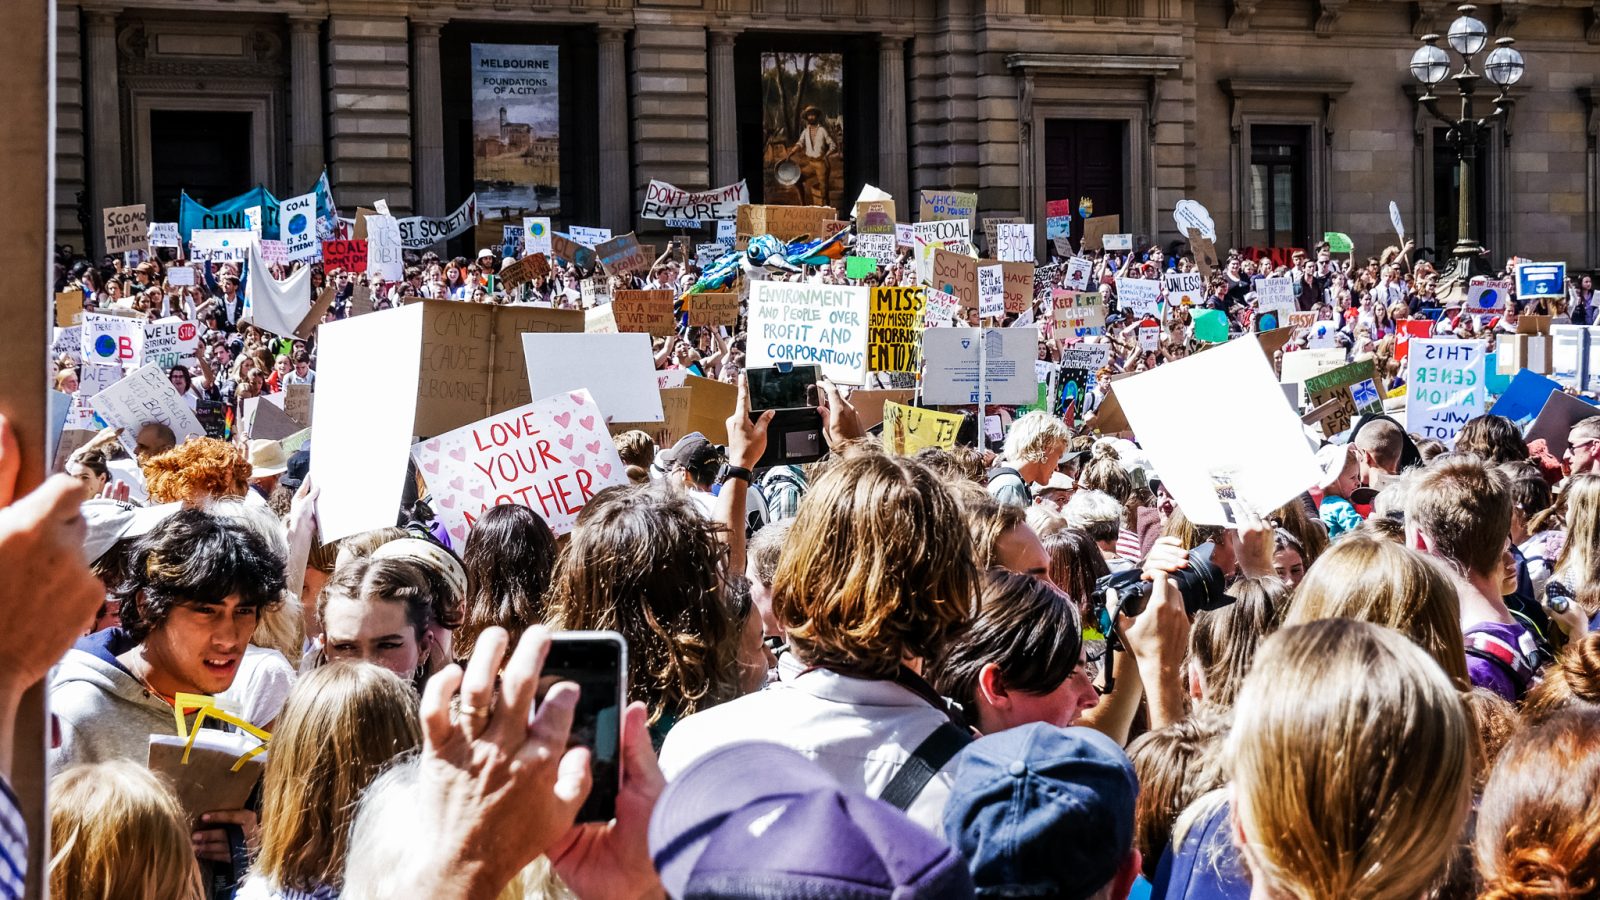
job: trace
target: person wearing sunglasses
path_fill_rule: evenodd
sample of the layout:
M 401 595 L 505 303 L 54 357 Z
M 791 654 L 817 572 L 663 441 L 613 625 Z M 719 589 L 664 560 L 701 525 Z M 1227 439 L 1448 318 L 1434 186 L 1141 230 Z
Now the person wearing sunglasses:
M 1569 433 L 1568 441 L 1569 445 L 1563 457 L 1570 475 L 1589 474 L 1600 474 L 1600 417 L 1590 417 L 1575 424 Z

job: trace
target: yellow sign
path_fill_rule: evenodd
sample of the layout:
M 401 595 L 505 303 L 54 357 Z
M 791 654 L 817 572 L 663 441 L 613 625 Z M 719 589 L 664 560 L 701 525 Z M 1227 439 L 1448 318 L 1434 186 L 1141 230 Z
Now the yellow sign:
M 885 401 L 883 409 L 883 442 L 890 452 L 902 455 L 910 455 L 929 447 L 952 449 L 965 416 L 958 414 L 944 413 Z

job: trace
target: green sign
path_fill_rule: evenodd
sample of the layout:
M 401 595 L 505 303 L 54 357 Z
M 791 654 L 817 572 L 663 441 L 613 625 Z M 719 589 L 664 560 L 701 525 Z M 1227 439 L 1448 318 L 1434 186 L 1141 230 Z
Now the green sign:
M 1323 239 L 1328 243 L 1330 252 L 1347 254 L 1355 252 L 1353 242 L 1347 234 L 1336 232 L 1326 232 Z
M 873 274 L 877 268 L 877 261 L 869 257 L 846 256 L 846 276 L 851 279 L 861 279 Z

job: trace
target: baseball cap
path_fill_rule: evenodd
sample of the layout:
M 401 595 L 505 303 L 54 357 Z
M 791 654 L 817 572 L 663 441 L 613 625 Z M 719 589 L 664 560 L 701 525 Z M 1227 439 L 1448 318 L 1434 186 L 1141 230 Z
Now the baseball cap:
M 279 479 L 279 485 L 291 489 L 298 490 L 303 483 L 309 469 L 309 450 L 303 449 L 290 455 L 287 460 L 284 473 Z
M 1089 727 L 1060 728 L 1037 722 L 982 737 L 959 752 L 952 793 L 944 813 L 944 833 L 968 860 L 978 896 L 1089 898 L 1111 881 L 1133 848 L 1134 810 L 1138 787 L 1131 761 L 1115 742 Z
M 885 802 L 843 788 L 824 770 L 794 750 L 771 743 L 742 743 L 719 748 L 695 761 L 667 786 L 656 805 L 647 831 L 651 857 L 670 896 L 684 900 L 704 898 L 815 898 L 919 900 L 923 898 L 969 898 L 975 896 L 965 861 L 945 842 Z
M 682 468 L 697 472 L 708 464 L 721 458 L 724 449 L 712 443 L 701 432 L 693 432 L 681 438 L 670 448 L 661 454 L 661 462 L 664 469 Z
M 91 563 L 107 552 L 120 540 L 137 538 L 146 534 L 173 513 L 181 509 L 182 504 L 178 502 L 148 507 L 122 501 L 96 498 L 81 503 L 81 512 L 87 524 L 84 546 L 85 558 Z

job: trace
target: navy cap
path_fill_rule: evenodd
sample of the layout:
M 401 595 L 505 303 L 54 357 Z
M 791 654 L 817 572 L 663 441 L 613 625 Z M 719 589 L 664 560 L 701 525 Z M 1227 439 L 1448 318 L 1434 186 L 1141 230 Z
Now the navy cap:
M 278 484 L 291 489 L 299 489 L 309 471 L 309 460 L 310 454 L 308 449 L 302 449 L 288 456 L 285 473 L 279 477 Z
M 840 900 L 912 900 L 974 897 L 965 860 L 941 839 L 883 801 L 841 788 L 832 776 L 801 754 L 773 743 L 743 743 L 724 747 L 702 756 L 667 785 L 652 814 L 648 834 L 651 856 L 669 895 L 680 900 L 708 898 L 836 898 Z
M 1062 729 L 1043 723 L 1033 723 L 980 738 L 962 750 L 944 817 L 945 834 L 967 859 L 979 896 L 1089 898 L 1111 881 L 1133 848 L 1134 818 L 1137 784 L 1131 760 L 1113 740 L 1085 726 Z

